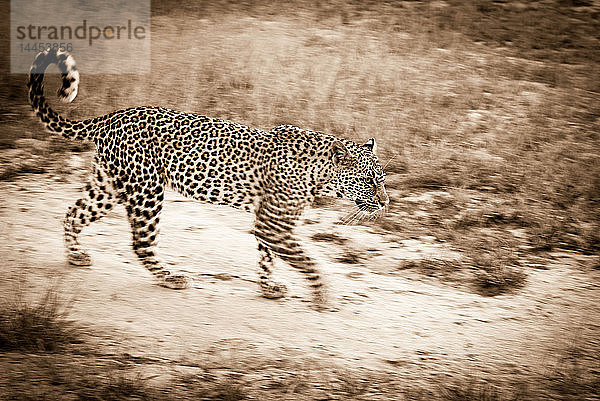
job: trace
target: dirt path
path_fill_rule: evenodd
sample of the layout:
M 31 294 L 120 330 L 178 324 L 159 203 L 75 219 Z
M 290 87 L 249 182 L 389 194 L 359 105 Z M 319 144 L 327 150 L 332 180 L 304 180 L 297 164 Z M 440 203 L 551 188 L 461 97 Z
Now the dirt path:
M 77 198 L 81 178 L 74 174 L 67 183 L 50 175 L 30 175 L 16 181 L 0 183 L 0 258 L 4 261 L 2 285 L 6 290 L 27 275 L 29 286 L 39 290 L 55 277 L 68 297 L 73 297 L 71 317 L 104 334 L 99 343 L 133 355 L 181 361 L 199 361 L 209 357 L 208 350 L 217 347 L 230 353 L 231 358 L 260 354 L 280 358 L 308 357 L 345 366 L 391 371 L 401 376 L 431 376 L 475 372 L 479 375 L 532 374 L 568 346 L 575 344 L 598 350 L 600 288 L 597 280 L 579 268 L 575 256 L 559 255 L 547 269 L 529 271 L 528 285 L 516 293 L 489 298 L 397 268 L 404 259 L 461 257 L 449 248 L 426 237 L 395 243 L 393 237 L 376 234 L 367 227 L 334 226 L 342 212 L 314 208 L 305 214 L 306 221 L 300 230 L 309 252 L 318 258 L 330 286 L 332 298 L 339 311 L 319 313 L 309 308 L 307 287 L 298 273 L 279 263 L 275 278 L 289 284 L 290 295 L 286 300 L 272 301 L 260 298 L 256 281 L 257 245 L 250 231 L 253 216 L 227 208 L 206 206 L 169 194 L 163 215 L 160 248 L 161 256 L 194 277 L 193 289 L 175 291 L 158 287 L 133 256 L 124 210 L 119 209 L 86 230 L 82 240 L 93 258 L 93 267 L 77 269 L 66 264 L 63 250 L 61 220 L 68 205 Z M 342 243 L 310 241 L 313 233 L 333 233 L 348 240 Z M 362 257 L 354 264 L 340 262 L 349 250 Z

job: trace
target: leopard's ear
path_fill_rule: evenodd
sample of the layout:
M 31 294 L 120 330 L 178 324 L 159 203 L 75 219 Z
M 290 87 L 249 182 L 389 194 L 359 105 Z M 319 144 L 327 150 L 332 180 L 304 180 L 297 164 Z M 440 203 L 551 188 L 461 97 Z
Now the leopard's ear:
M 377 149 L 377 145 L 375 139 L 376 138 L 371 138 L 366 142 L 365 142 L 362 146 L 369 149 L 373 154 L 376 154 Z
M 331 144 L 331 150 L 332 160 L 335 168 L 349 168 L 353 166 L 354 162 L 353 158 L 345 145 L 341 141 L 337 140 Z

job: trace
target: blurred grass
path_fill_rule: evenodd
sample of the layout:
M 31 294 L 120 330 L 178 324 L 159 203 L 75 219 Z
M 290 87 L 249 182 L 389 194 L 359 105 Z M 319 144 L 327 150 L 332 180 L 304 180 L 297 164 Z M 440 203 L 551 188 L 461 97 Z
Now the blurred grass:
M 78 340 L 76 331 L 67 317 L 69 305 L 61 299 L 56 288 L 51 287 L 36 301 L 26 300 L 24 294 L 20 291 L 13 292 L 12 297 L 7 297 L 0 302 L 0 352 L 14 351 L 37 352 L 54 352 L 62 350 Z
M 129 355 L 103 354 L 99 352 L 32 355 L 0 355 L 0 367 L 4 368 L 3 377 L 0 381 L 0 397 L 4 400 L 24 401 L 29 400 L 149 401 L 160 400 L 195 400 L 236 401 L 257 399 L 262 400 L 398 400 L 471 401 L 564 400 L 595 399 L 599 396 L 597 375 L 582 363 L 581 350 L 566 349 L 560 354 L 554 364 L 546 363 L 539 368 L 544 372 L 518 373 L 504 377 L 492 377 L 489 372 L 478 377 L 473 371 L 467 374 L 440 375 L 432 377 L 405 378 L 407 373 L 395 370 L 379 371 L 363 368 L 348 369 L 319 360 L 298 358 L 295 362 L 285 357 L 272 360 L 257 355 L 251 359 L 221 358 L 210 364 L 203 360 L 198 363 L 150 358 L 133 358 Z

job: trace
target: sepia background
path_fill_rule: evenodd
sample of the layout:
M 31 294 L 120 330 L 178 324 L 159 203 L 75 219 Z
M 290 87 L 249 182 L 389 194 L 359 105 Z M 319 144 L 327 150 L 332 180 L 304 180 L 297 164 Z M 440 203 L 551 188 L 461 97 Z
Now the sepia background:
M 318 260 L 330 288 L 331 312 L 312 311 L 302 277 L 281 262 L 274 275 L 290 285 L 290 297 L 280 301 L 261 299 L 256 282 L 257 245 L 251 232 L 253 216 L 231 209 L 202 205 L 169 193 L 164 213 L 159 250 L 167 262 L 193 276 L 193 288 L 175 292 L 157 286 L 133 256 L 124 210 L 120 209 L 84 231 L 83 242 L 94 260 L 91 268 L 68 267 L 64 256 L 61 219 L 85 182 L 92 146 L 48 135 L 28 107 L 24 75 L 9 73 L 9 54 L 3 50 L 0 99 L 0 290 L 0 399 L 15 400 L 579 400 L 600 400 L 600 27 L 600 2 L 589 0 L 491 1 L 186 1 L 152 1 L 151 74 L 94 75 L 81 71 L 80 93 L 72 104 L 59 104 L 53 96 L 59 84 L 56 74 L 45 77 L 50 104 L 68 118 L 83 119 L 131 106 L 157 105 L 216 117 L 267 130 L 283 122 L 361 142 L 376 137 L 380 161 L 386 166 L 390 208 L 383 218 L 350 226 L 337 224 L 351 209 L 347 202 L 321 199 L 306 213 L 298 230 L 309 253 Z M 8 49 L 8 1 L 2 1 L 2 49 Z

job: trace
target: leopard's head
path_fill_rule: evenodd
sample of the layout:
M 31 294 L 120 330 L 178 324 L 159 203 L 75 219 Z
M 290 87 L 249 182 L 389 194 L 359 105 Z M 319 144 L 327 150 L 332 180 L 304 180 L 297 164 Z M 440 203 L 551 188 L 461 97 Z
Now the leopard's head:
M 338 196 L 354 201 L 360 210 L 368 214 L 374 214 L 383 209 L 389 204 L 389 197 L 384 187 L 385 173 L 376 155 L 377 146 L 375 139 L 371 138 L 365 143 L 361 145 L 348 141 L 335 140 L 332 144 L 332 158 L 334 169 L 332 184 Z

